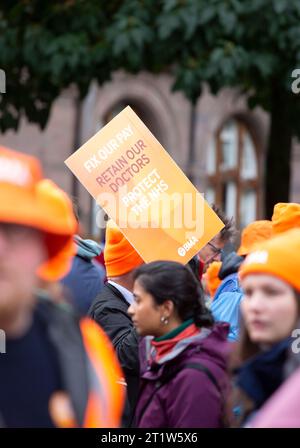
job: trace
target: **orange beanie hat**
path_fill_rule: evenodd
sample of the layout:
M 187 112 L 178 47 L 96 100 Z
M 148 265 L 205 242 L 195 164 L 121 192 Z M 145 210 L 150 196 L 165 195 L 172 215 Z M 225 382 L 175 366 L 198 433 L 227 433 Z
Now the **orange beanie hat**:
M 249 254 L 253 248 L 255 244 L 271 238 L 272 234 L 272 222 L 268 220 L 259 220 L 253 222 L 246 226 L 242 232 L 241 239 L 241 244 L 237 252 L 238 255 L 243 256 Z
M 39 230 L 44 234 L 45 242 L 48 253 L 48 260 L 39 270 L 39 276 L 48 281 L 56 280 L 65 274 L 69 267 L 72 256 L 75 252 L 75 247 L 73 241 L 73 235 L 77 230 L 77 223 L 72 210 L 72 205 L 66 193 L 64 192 L 51 181 L 43 178 L 43 174 L 39 161 L 34 157 L 0 146 L 0 222 L 12 223 L 31 227 Z
M 296 289 L 300 291 L 300 229 L 292 229 L 282 234 L 274 237 L 269 240 L 257 245 L 254 252 L 250 253 L 246 258 L 239 271 L 239 275 L 242 280 L 246 275 L 259 273 L 272 275 L 278 277 Z
M 295 227 L 300 228 L 300 204 L 296 203 L 277 203 L 274 207 L 273 215 L 272 217 L 272 221 L 273 235 L 279 234 L 284 232 L 290 229 Z
M 122 275 L 127 273 L 144 263 L 144 261 L 128 241 L 120 230 L 112 220 L 107 222 L 106 233 L 106 240 L 104 250 L 104 257 L 107 274 L 107 277 L 112 277 Z
M 223 262 L 218 261 L 214 261 L 209 265 L 205 274 L 206 280 L 206 284 L 209 295 L 213 298 L 215 294 L 217 289 L 221 283 L 221 279 L 219 279 L 218 274 L 219 274 L 222 263 Z

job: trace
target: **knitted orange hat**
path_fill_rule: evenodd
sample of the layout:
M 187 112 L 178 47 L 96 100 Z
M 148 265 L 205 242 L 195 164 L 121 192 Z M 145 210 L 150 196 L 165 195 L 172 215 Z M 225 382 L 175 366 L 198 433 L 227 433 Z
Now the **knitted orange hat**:
M 272 235 L 272 222 L 268 220 L 259 220 L 253 222 L 246 226 L 242 232 L 241 239 L 241 244 L 237 252 L 238 255 L 243 256 L 249 254 L 256 243 L 269 239 Z
M 241 279 L 250 274 L 254 274 L 258 273 L 269 274 L 278 277 L 296 289 L 300 291 L 300 229 L 292 229 L 274 237 L 267 241 L 260 243 L 256 246 L 255 251 L 249 254 L 240 268 L 239 275 Z
M 107 222 L 106 233 L 106 240 L 104 250 L 104 257 L 107 274 L 107 277 L 119 276 L 127 273 L 144 263 L 144 261 L 128 241 L 120 230 L 112 220 Z
M 65 274 L 70 264 L 71 257 L 75 251 L 73 236 L 77 229 L 77 223 L 72 210 L 71 202 L 66 194 L 50 180 L 43 179 L 43 174 L 39 161 L 34 157 L 0 146 L 0 222 L 11 223 L 32 227 L 39 230 L 43 233 L 48 254 L 47 260 L 39 270 L 39 276 L 48 281 L 56 280 Z
M 206 282 L 207 289 L 210 296 L 211 297 L 213 298 L 217 289 L 221 283 L 221 279 L 219 279 L 218 274 L 219 274 L 222 263 L 223 262 L 215 261 L 209 265 L 205 274 Z
M 296 203 L 277 203 L 274 208 L 272 219 L 273 234 L 275 235 L 286 231 L 292 228 L 299 227 L 300 229 L 300 204 Z

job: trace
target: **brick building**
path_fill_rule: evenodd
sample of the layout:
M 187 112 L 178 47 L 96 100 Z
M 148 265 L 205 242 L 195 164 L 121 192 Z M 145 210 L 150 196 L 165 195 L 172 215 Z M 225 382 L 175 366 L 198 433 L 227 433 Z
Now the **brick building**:
M 268 115 L 259 109 L 250 112 L 246 105 L 245 98 L 232 89 L 223 89 L 216 97 L 205 91 L 194 109 L 182 93 L 171 93 L 172 79 L 167 75 L 154 76 L 144 72 L 135 77 L 124 73 L 116 73 L 112 81 L 100 88 L 92 84 L 89 94 L 81 105 L 78 104 L 74 90 L 70 89 L 62 94 L 53 107 L 50 120 L 45 131 L 41 132 L 37 126 L 28 124 L 24 119 L 17 133 L 9 132 L 0 136 L 0 144 L 36 155 L 41 161 L 47 176 L 51 178 L 70 194 L 77 197 L 81 221 L 86 232 L 96 236 L 99 232 L 95 223 L 96 205 L 90 196 L 73 177 L 63 162 L 70 154 L 89 138 L 126 105 L 130 105 L 150 129 L 182 169 L 188 175 L 200 192 L 204 192 L 207 200 L 219 204 L 229 216 L 234 216 L 240 227 L 255 219 L 263 218 L 263 171 L 269 122 Z M 291 201 L 300 202 L 300 179 L 297 173 L 300 166 L 300 148 L 295 144 L 293 149 Z

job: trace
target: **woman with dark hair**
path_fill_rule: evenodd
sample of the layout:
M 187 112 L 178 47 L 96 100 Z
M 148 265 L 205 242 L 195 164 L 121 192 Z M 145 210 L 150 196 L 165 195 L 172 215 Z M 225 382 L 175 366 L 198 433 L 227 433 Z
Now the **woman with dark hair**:
M 215 325 L 211 314 L 204 305 L 203 294 L 199 283 L 190 269 L 177 262 L 160 261 L 143 265 L 135 271 L 134 293 L 135 301 L 128 310 L 139 335 L 148 337 L 142 339 L 140 347 L 141 375 L 140 392 L 135 414 L 135 426 L 140 427 L 157 428 L 167 427 L 171 428 L 188 427 L 223 427 L 223 406 L 228 387 L 228 380 L 226 369 L 227 342 L 228 324 Z
M 233 393 L 230 406 L 233 410 L 233 426 L 242 426 L 250 424 L 254 415 L 283 383 L 286 377 L 285 366 L 290 354 L 293 340 L 291 336 L 299 318 L 300 264 L 300 229 L 293 229 L 256 246 L 255 251 L 248 255 L 239 272 L 241 284 L 244 292 L 244 296 L 241 306 L 241 313 L 243 319 L 241 337 L 234 354 L 235 360 L 235 373 Z

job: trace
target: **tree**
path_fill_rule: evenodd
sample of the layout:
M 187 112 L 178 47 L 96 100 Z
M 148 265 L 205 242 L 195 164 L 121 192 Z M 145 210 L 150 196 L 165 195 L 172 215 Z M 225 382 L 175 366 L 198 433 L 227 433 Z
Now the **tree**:
M 191 101 L 195 102 L 199 96 L 204 82 L 209 85 L 213 93 L 226 86 L 239 87 L 242 92 L 247 94 L 248 103 L 251 108 L 260 104 L 270 115 L 270 128 L 265 169 L 265 213 L 270 218 L 275 203 L 289 201 L 291 148 L 293 135 L 300 136 L 300 98 L 292 92 L 291 87 L 293 81 L 292 74 L 293 70 L 300 66 L 300 2 L 296 0 L 228 0 L 170 0 L 163 3 L 161 11 L 156 23 L 160 40 L 169 50 L 168 61 L 177 62 L 174 67 L 175 83 L 174 88 L 184 91 Z
M 216 93 L 225 86 L 234 86 L 247 95 L 249 107 L 260 105 L 270 113 L 271 124 L 267 152 L 265 176 L 265 212 L 270 218 L 275 202 L 289 201 L 291 144 L 293 135 L 300 136 L 300 98 L 291 91 L 292 71 L 300 66 L 300 0 L 112 0 L 108 1 L 84 0 L 24 0 L 20 1 L 6 1 L 0 13 L 0 67 L 7 71 L 6 94 L 1 96 L 0 127 L 3 131 L 12 127 L 17 128 L 21 115 L 25 114 L 29 120 L 46 126 L 52 103 L 62 90 L 72 84 L 77 85 L 81 98 L 86 94 L 90 81 L 95 79 L 101 84 L 109 79 L 114 71 L 121 68 L 133 73 L 143 70 L 159 73 L 167 70 L 174 75 L 174 89 L 183 91 L 194 104 L 201 94 L 203 83 L 208 84 L 212 92 Z
M 74 85 L 78 88 L 79 95 L 82 99 L 87 92 L 91 80 L 95 79 L 101 84 L 109 79 L 116 66 L 110 52 L 110 47 L 106 39 L 106 34 L 112 16 L 119 6 L 120 2 L 111 0 L 102 8 L 100 2 L 96 0 L 83 1 L 79 0 L 46 1 L 40 0 L 24 0 L 22 1 L 5 1 L 1 3 L 0 12 L 0 67 L 6 71 L 6 94 L 1 96 L 0 128 L 3 132 L 9 129 L 17 129 L 22 116 L 25 115 L 30 122 L 38 123 L 43 129 L 47 123 L 52 104 L 65 88 Z

